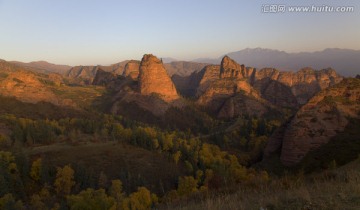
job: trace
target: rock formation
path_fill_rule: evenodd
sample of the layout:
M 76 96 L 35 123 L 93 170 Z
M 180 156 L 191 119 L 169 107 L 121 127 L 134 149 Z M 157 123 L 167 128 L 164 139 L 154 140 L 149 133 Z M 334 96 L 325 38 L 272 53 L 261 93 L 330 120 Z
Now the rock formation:
M 101 69 L 107 72 L 111 72 L 117 75 L 122 75 L 124 70 L 125 65 L 130 61 L 123 61 L 109 66 L 99 66 L 101 65 L 95 66 L 76 66 L 70 69 L 65 75 L 70 78 L 79 80 L 81 84 L 85 84 L 87 85 L 92 84 L 98 70 Z
M 313 96 L 318 92 L 328 87 L 338 83 L 342 80 L 342 77 L 337 74 L 334 69 L 326 69 L 318 71 L 314 70 L 310 68 L 304 68 L 297 72 L 281 72 L 275 69 L 266 68 L 255 73 L 254 79 L 252 83 L 255 88 L 262 93 L 263 97 L 275 103 L 276 105 L 293 107 L 297 102 L 298 106 L 304 104 Z M 277 101 L 274 101 L 273 96 L 277 94 L 285 96 L 290 100 L 288 101 L 281 100 L 281 96 Z M 283 90 L 283 92 L 279 93 L 279 90 Z M 278 86 L 274 84 L 279 83 Z M 288 94 L 291 92 L 292 96 Z M 296 102 L 294 100 L 296 97 Z
M 308 103 L 303 106 L 297 113 L 293 119 L 280 131 L 276 132 L 269 142 L 265 151 L 265 155 L 267 156 L 281 149 L 281 160 L 284 165 L 291 166 L 299 162 L 308 152 L 318 148 L 326 143 L 339 132 L 343 131 L 349 122 L 347 118 L 360 118 L 360 82 L 355 79 L 345 79 L 340 83 L 328 88 L 320 92 L 310 99 Z
M 179 98 L 175 87 L 172 81 L 166 71 L 162 63 L 159 59 L 154 56 L 150 54 L 144 55 L 140 64 L 139 85 L 139 90 L 142 95 L 146 95 L 157 94 L 166 101 L 172 101 Z
M 197 103 L 207 107 L 207 109 L 215 113 L 220 118 L 232 118 L 241 115 L 247 114 L 261 116 L 273 108 L 270 103 L 262 99 L 258 91 L 251 86 L 248 80 L 253 77 L 255 70 L 251 68 L 247 68 L 243 65 L 238 64 L 227 56 L 225 56 L 222 61 L 220 66 L 211 65 L 204 68 L 197 76 L 200 79 L 194 79 L 194 81 L 198 81 L 198 87 L 195 95 L 198 97 Z
M 201 96 L 210 86 L 212 83 L 220 79 L 220 66 L 216 65 L 208 65 L 210 66 L 206 66 L 197 76 L 200 77 L 197 79 L 198 81 L 197 87 L 196 94 L 197 97 Z
M 123 76 L 129 78 L 131 78 L 133 80 L 138 80 L 139 72 L 140 62 L 138 61 L 132 60 L 130 61 L 126 64 L 123 72 Z
M 237 101 L 233 99 L 227 100 L 231 97 L 241 94 L 251 97 L 261 103 L 256 106 L 253 99 L 247 105 L 257 107 L 262 111 L 256 112 L 255 109 L 244 109 L 252 113 L 263 114 L 269 109 L 263 108 L 270 105 L 263 100 L 263 98 L 275 106 L 297 109 L 308 101 L 313 96 L 318 92 L 341 81 L 342 77 L 337 74 L 334 69 L 327 69 L 316 71 L 310 68 L 305 68 L 297 72 L 281 72 L 272 68 L 265 68 L 259 71 L 253 68 L 238 64 L 226 55 L 222 60 L 220 66 L 212 65 L 207 66 L 201 71 L 186 78 L 176 78 L 176 84 L 180 85 L 182 91 L 187 87 L 192 88 L 196 87 L 196 91 L 186 90 L 188 92 L 196 92 L 195 96 L 198 98 L 198 103 L 207 107 L 211 110 L 221 110 L 220 116 L 236 116 L 241 113 L 235 108 L 234 112 L 223 111 L 233 109 L 230 107 L 244 107 L 245 102 L 240 100 L 240 98 L 244 100 L 249 98 L 248 97 L 237 97 Z M 237 105 L 232 103 L 243 103 Z M 222 111 L 220 107 L 225 106 Z
M 98 69 L 95 77 L 92 83 L 94 85 L 106 86 L 117 78 L 116 74 L 112 72 L 107 72 L 101 69 L 101 68 L 99 69 Z

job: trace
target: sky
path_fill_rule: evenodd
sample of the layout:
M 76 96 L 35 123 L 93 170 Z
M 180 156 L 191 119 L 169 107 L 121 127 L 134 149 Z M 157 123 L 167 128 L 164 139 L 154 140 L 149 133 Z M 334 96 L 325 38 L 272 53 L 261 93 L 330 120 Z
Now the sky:
M 282 50 L 290 52 L 318 51 L 328 48 L 342 48 L 360 50 L 360 1 L 354 0 L 243 0 L 92 0 L 0 0 L 0 59 L 13 60 L 26 62 L 42 60 L 57 64 L 80 65 L 106 65 L 129 59 L 140 59 L 144 53 L 151 53 L 160 57 L 170 57 L 182 60 L 189 60 L 207 57 L 211 58 L 218 57 L 227 53 L 248 48 L 266 48 Z M 283 13 L 273 13 L 263 12 L 261 8 L 268 8 L 269 5 L 304 6 L 354 6 L 354 12 L 319 12 L 308 13 L 302 12 L 292 13 L 287 11 Z

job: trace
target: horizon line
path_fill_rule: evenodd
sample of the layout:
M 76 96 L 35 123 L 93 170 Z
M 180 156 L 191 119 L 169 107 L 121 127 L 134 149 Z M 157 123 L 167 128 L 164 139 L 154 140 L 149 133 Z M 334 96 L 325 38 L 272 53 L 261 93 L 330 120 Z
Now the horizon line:
M 323 52 L 327 50 L 343 50 L 360 51 L 360 49 L 356 49 L 344 48 L 335 47 L 325 48 L 321 50 L 307 51 L 302 51 L 288 52 L 290 51 L 276 49 L 268 48 L 257 47 L 253 48 L 248 47 L 240 50 L 228 52 L 217 57 L 201 57 L 193 59 L 179 59 L 169 56 L 164 57 L 155 55 L 156 57 L 164 59 L 173 59 L 174 61 L 167 62 L 165 63 L 180 62 L 190 62 L 205 63 L 197 60 L 205 59 L 212 60 L 216 60 L 228 55 L 229 54 L 240 52 L 246 50 L 255 50 L 257 49 L 274 51 L 281 52 L 288 54 L 312 53 Z M 4 60 L 8 62 L 19 62 L 27 64 L 39 62 L 45 62 L 49 64 L 58 65 L 60 65 L 72 67 L 79 66 L 109 66 L 130 60 L 141 60 L 141 58 L 139 59 L 129 58 L 105 64 L 80 64 L 76 65 L 62 64 L 55 62 L 54 62 L 47 60 L 33 60 L 29 61 L 13 60 L 6 60 L 2 58 L 0 58 L 0 60 Z M 142 55 L 148 54 L 150 53 L 145 53 Z

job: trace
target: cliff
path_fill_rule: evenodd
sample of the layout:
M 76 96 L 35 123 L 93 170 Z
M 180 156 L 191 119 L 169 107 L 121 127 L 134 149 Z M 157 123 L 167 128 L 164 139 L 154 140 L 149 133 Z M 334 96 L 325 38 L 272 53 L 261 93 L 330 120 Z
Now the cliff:
M 312 98 L 297 112 L 295 116 L 283 129 L 283 131 L 279 131 L 269 141 L 265 151 L 265 156 L 268 156 L 280 149 L 281 151 L 280 157 L 283 164 L 287 166 L 291 166 L 301 161 L 308 152 L 316 149 L 327 143 L 332 138 L 345 129 L 349 122 L 348 118 L 360 118 L 360 82 L 356 79 L 345 79 L 340 83 L 321 91 Z
M 162 63 L 159 59 L 154 56 L 150 54 L 143 55 L 140 65 L 139 82 L 139 90 L 142 95 L 158 94 L 160 97 L 166 101 L 172 101 L 179 98 L 177 91 L 172 81 L 166 71 Z

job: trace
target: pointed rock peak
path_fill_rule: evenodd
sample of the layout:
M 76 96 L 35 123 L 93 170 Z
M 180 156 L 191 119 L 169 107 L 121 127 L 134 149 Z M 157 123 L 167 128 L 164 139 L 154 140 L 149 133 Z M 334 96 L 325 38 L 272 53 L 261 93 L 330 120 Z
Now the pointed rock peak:
M 222 63 L 223 61 L 232 60 L 228 55 L 227 55 L 225 55 L 222 59 Z
M 158 94 L 160 97 L 166 101 L 171 101 L 179 98 L 175 87 L 166 70 L 163 65 L 162 61 L 155 56 L 151 54 L 145 54 L 142 59 L 139 69 L 139 77 L 140 93 L 144 95 Z
M 243 78 L 244 76 L 245 67 L 244 65 L 240 65 L 235 61 L 229 57 L 228 56 L 224 56 L 221 62 L 220 70 L 221 74 L 220 73 L 221 78 L 235 78 L 233 77 L 239 78 Z
M 221 65 L 222 67 L 225 66 L 240 65 L 239 64 L 228 56 L 226 56 L 228 55 L 224 56 L 221 62 Z
M 159 59 L 155 56 L 151 54 L 145 54 L 142 59 L 141 62 L 141 63 L 148 62 L 152 62 L 162 64 L 162 60 Z

